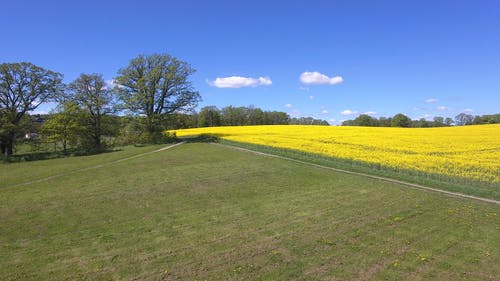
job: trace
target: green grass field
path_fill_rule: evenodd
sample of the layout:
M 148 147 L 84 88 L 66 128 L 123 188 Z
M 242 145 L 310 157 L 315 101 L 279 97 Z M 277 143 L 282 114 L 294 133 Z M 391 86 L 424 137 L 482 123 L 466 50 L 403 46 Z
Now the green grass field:
M 371 165 L 363 162 L 327 157 L 315 154 L 288 149 L 282 149 L 273 147 L 222 140 L 216 140 L 220 143 L 242 148 L 274 155 L 320 165 L 348 171 L 383 177 L 390 179 L 400 180 L 408 183 L 412 183 L 447 191 L 500 201 L 500 184 L 488 182 L 480 182 L 443 175 L 424 173 L 420 173 L 416 171 L 400 169 L 395 171 L 375 165 Z
M 334 280 L 500 280 L 500 206 L 411 189 L 405 186 L 326 170 L 284 160 L 251 154 L 212 144 L 193 143 L 119 162 L 113 161 L 157 149 L 158 147 L 127 148 L 121 151 L 92 156 L 0 165 L 0 280 Z M 53 175 L 57 176 L 43 181 L 31 182 Z

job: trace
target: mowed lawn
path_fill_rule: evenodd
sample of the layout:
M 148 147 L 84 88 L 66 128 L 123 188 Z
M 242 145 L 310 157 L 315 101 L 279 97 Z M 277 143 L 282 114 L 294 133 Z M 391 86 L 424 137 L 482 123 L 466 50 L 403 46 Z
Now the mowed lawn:
M 199 143 L 182 145 L 172 149 L 110 164 L 114 160 L 157 148 L 137 148 L 90 157 L 80 157 L 15 164 L 0 164 L 0 280 L 323 280 L 500 280 L 500 206 L 411 189 L 400 185 L 331 171 L 285 160 L 256 155 L 217 145 Z M 59 177 L 24 185 L 17 184 L 54 174 Z M 72 172 L 88 160 L 87 167 L 107 163 L 103 167 Z

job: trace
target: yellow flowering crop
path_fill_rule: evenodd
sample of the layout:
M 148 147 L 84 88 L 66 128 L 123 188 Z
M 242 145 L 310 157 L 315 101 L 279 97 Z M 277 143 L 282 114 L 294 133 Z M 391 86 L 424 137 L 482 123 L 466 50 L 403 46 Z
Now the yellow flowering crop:
M 406 169 L 496 183 L 500 182 L 500 125 L 487 125 L 433 128 L 401 128 L 313 126 L 278 125 L 268 126 L 213 127 L 179 130 L 175 131 L 179 137 L 203 134 L 213 134 L 227 140 L 297 150 L 332 157 L 367 162 L 398 169 Z

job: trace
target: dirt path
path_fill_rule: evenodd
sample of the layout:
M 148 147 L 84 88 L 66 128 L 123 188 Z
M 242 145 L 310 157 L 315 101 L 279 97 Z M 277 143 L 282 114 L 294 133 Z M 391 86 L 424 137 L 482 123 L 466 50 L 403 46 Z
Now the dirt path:
M 251 153 L 268 157 L 278 158 L 319 168 L 330 170 L 347 174 L 355 175 L 381 180 L 388 182 L 400 184 L 412 188 L 426 191 L 431 192 L 439 193 L 454 197 L 470 199 L 500 205 L 500 201 L 481 197 L 443 190 L 403 181 L 379 176 L 345 170 L 322 165 L 295 159 L 283 156 L 276 155 L 239 147 L 225 144 L 215 143 L 213 144 Z
M 38 179 L 9 186 L 3 188 L 18 187 L 46 181 L 64 176 L 73 174 L 84 171 L 101 168 L 107 166 L 129 160 L 145 156 L 151 154 L 167 150 L 185 143 L 185 141 L 171 145 L 152 151 L 139 154 L 125 158 L 120 159 L 105 163 L 89 167 L 79 169 L 47 177 Z

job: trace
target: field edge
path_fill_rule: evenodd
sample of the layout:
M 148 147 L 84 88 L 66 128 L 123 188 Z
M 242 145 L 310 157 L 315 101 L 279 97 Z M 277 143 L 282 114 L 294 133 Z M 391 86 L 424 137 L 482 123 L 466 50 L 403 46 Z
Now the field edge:
M 374 165 L 360 161 L 342 159 L 290 149 L 240 142 L 232 141 L 219 138 L 218 141 L 222 144 L 248 149 L 310 163 L 347 171 L 388 178 L 405 182 L 412 184 L 423 185 L 428 187 L 440 189 L 446 191 L 488 199 L 492 199 L 496 201 L 500 200 L 500 186 L 493 184 L 487 184 L 483 182 L 475 182 L 469 179 L 458 178 L 442 175 L 402 169 L 394 171 L 384 166 L 378 165 Z

